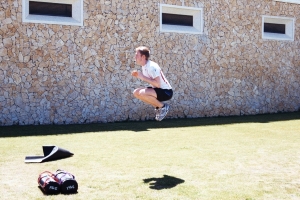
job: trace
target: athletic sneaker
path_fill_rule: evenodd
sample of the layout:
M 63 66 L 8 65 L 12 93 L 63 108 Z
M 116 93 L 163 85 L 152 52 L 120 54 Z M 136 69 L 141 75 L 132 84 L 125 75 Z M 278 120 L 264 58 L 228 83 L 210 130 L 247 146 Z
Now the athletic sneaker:
M 158 122 L 158 119 L 160 112 L 161 109 L 159 108 L 157 109 L 155 109 L 155 114 L 156 114 L 155 118 Z
M 169 110 L 170 106 L 167 104 L 165 104 L 164 107 L 163 106 L 160 110 L 160 112 L 157 118 L 155 119 L 158 121 L 162 121 L 167 114 Z

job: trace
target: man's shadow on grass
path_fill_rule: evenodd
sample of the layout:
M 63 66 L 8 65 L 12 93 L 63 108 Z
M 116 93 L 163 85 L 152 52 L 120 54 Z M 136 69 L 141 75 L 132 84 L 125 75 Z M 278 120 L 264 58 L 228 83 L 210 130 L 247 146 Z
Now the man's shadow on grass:
M 184 183 L 185 181 L 181 179 L 174 177 L 166 175 L 162 175 L 164 176 L 160 178 L 151 178 L 143 179 L 144 183 L 149 183 L 149 188 L 157 190 L 168 189 L 172 188 L 178 185 L 179 184 Z

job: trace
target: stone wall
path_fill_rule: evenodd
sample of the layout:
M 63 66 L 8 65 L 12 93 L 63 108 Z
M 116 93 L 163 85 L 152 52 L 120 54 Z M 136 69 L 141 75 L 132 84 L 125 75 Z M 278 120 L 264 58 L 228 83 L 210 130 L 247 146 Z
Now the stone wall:
M 7 0 L 0 3 L 0 116 L 0 125 L 57 124 L 107 122 L 130 120 L 154 120 L 153 108 L 133 98 L 132 91 L 137 87 L 146 84 L 131 77 L 130 72 L 134 69 L 139 69 L 134 62 L 135 47 L 145 45 L 150 47 L 153 60 L 159 63 L 174 89 L 174 98 L 170 101 L 171 109 L 167 118 L 242 115 L 247 115 L 285 111 L 298 111 L 300 103 L 300 5 L 269 0 L 187 0 L 183 1 L 173 0 L 148 1 L 144 0 L 84 0 L 84 27 L 76 26 L 22 23 L 22 0 Z M 170 33 L 159 33 L 159 3 L 197 7 L 204 7 L 204 35 Z M 295 17 L 295 41 L 263 40 L 261 35 L 262 15 Z

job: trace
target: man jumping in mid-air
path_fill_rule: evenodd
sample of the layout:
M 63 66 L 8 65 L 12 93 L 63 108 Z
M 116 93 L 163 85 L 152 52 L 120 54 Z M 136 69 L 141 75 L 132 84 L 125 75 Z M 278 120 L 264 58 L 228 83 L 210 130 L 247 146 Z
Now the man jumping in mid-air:
M 142 72 L 137 71 L 135 70 L 131 73 L 133 77 L 136 77 L 150 84 L 151 87 L 142 88 L 138 88 L 134 90 L 133 95 L 144 102 L 151 105 L 155 107 L 155 111 L 156 115 L 155 120 L 160 121 L 164 119 L 168 112 L 170 107 L 168 104 L 162 103 L 162 101 L 166 101 L 171 99 L 173 95 L 173 91 L 171 86 L 168 81 L 165 77 L 158 64 L 154 62 L 149 60 L 150 55 L 150 51 L 147 47 L 141 46 L 136 48 L 136 52 L 135 56 L 136 64 L 142 66 Z

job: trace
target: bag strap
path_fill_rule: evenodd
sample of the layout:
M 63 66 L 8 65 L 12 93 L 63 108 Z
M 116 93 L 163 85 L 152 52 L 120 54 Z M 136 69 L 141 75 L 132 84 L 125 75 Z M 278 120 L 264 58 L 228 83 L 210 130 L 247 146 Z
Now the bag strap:
M 69 175 L 74 179 L 75 179 L 75 176 L 72 174 L 68 172 L 62 170 L 58 170 L 58 172 L 56 172 L 55 176 L 58 180 L 57 175 L 61 174 L 65 174 L 61 177 L 66 177 L 64 176 Z
M 45 171 L 40 174 L 38 179 L 38 183 L 40 183 L 40 180 L 45 177 L 48 176 L 49 176 L 44 182 L 43 186 L 41 187 L 45 187 L 47 183 L 48 180 L 52 178 L 57 182 L 58 182 L 58 180 L 53 173 L 52 173 L 48 171 Z M 41 176 L 44 174 L 47 174 L 45 176 Z

